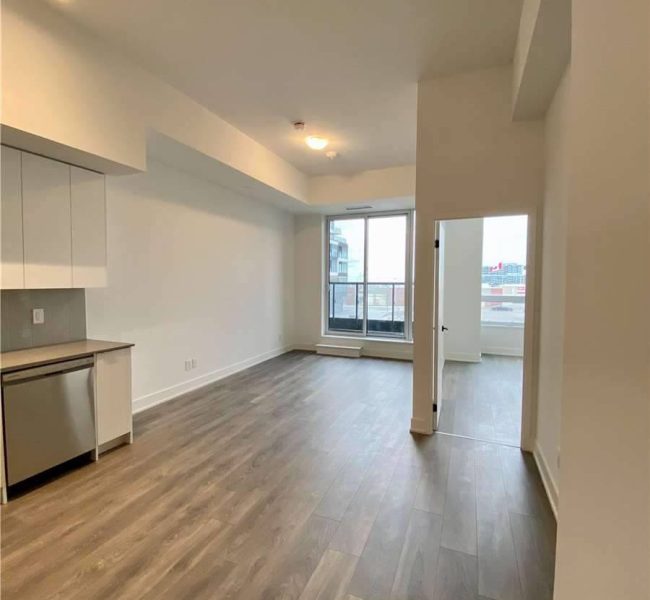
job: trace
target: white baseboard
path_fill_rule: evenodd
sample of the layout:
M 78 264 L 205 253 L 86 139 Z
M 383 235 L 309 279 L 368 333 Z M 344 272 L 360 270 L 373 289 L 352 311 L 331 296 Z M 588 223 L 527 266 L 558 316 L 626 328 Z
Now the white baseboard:
M 361 355 L 365 357 L 379 358 L 383 358 L 408 361 L 413 361 L 413 353 L 412 346 L 407 348 L 402 348 L 397 344 L 392 344 L 395 348 L 390 347 L 388 344 L 378 347 L 374 345 L 361 345 Z M 318 344 L 298 343 L 293 345 L 293 350 L 298 350 L 312 352 L 317 352 L 317 348 Z
M 463 353 L 445 352 L 445 360 L 460 362 L 479 363 L 481 362 L 481 354 L 467 353 Z
M 295 350 L 310 352 L 315 352 L 317 347 L 313 344 L 303 344 L 299 343 L 293 345 L 291 349 Z
M 412 418 L 411 421 L 410 432 L 415 433 L 426 435 L 430 435 L 434 432 L 429 428 L 427 423 L 422 419 L 416 418 Z
M 330 344 L 316 344 L 316 350 L 317 354 L 352 358 L 359 358 L 361 355 L 361 347 L 357 346 L 349 346 Z
M 486 347 L 482 349 L 482 354 L 495 355 L 500 356 L 523 357 L 523 352 L 521 349 L 509 347 L 498 347 Z
M 398 360 L 411 361 L 413 360 L 412 351 L 400 351 L 397 349 L 393 350 L 362 347 L 362 356 L 377 358 L 384 358 Z
M 552 476 L 545 457 L 537 442 L 534 444 L 533 456 L 535 460 L 552 509 L 557 521 L 558 513 L 558 506 L 559 494 L 558 487 Z
M 181 395 L 205 386 L 250 367 L 293 350 L 293 346 L 288 346 L 275 349 L 228 366 L 205 374 L 195 378 L 134 399 L 133 404 L 133 412 L 138 413 L 159 404 L 169 401 Z

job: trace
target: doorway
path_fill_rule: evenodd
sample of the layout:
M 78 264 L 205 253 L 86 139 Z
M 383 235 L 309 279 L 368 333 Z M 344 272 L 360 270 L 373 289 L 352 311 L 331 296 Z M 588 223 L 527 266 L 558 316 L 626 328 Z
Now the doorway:
M 434 267 L 434 427 L 438 432 L 520 447 L 522 436 L 522 407 L 528 266 L 528 217 L 524 215 L 449 220 L 436 222 L 436 243 Z

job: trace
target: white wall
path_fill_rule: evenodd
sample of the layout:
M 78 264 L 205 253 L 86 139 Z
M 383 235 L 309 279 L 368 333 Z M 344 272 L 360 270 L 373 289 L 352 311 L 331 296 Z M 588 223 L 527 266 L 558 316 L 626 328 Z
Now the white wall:
M 324 266 L 323 258 L 324 238 L 324 219 L 322 215 L 297 215 L 295 219 L 295 284 L 296 288 L 295 307 L 295 342 L 302 349 L 313 350 L 315 346 L 320 340 L 322 325 Z
M 571 35 L 571 0 L 524 0 L 522 10 L 519 32 L 514 59 L 513 98 L 513 115 L 516 120 L 543 118 L 551 102 L 570 57 Z
M 425 433 L 432 432 L 432 397 L 433 333 L 433 245 L 435 220 L 508 214 L 527 214 L 529 218 L 529 246 L 536 247 L 537 214 L 543 196 L 544 162 L 543 124 L 539 122 L 511 122 L 512 67 L 501 67 L 420 82 L 418 94 L 418 134 L 416 192 L 416 278 L 414 360 L 413 430 Z M 532 334 L 536 325 L 536 297 L 529 297 L 527 304 L 527 326 Z M 524 397 L 529 400 L 534 393 L 534 378 L 524 373 Z M 535 361 L 534 335 L 529 335 L 526 353 Z M 537 276 L 535 261 L 528 265 L 528 277 L 535 283 Z M 524 431 L 524 440 L 527 444 L 530 431 Z M 530 406 L 524 403 L 524 411 L 529 410 Z
M 650 215 L 649 150 L 650 7 L 648 1 L 573 0 L 572 49 L 569 98 L 570 113 L 565 312 L 560 485 L 561 490 L 555 599 L 632 600 L 650 598 L 649 568 L 650 560 L 650 346 L 650 278 L 649 265 Z
M 540 341 L 535 453 L 546 481 L 550 497 L 557 507 L 559 492 L 559 466 L 561 413 L 563 378 L 566 261 L 568 182 L 570 172 L 568 160 L 569 102 L 569 85 L 570 73 L 567 69 L 546 116 L 546 185 L 544 203 Z
M 445 222 L 444 310 L 443 323 L 449 328 L 445 334 L 444 344 L 445 360 L 479 362 L 481 358 L 481 278 L 483 227 L 483 219 L 460 219 Z
M 118 177 L 107 177 L 108 250 L 109 284 L 107 288 L 86 290 L 88 337 L 130 341 L 136 344 L 133 354 L 133 389 L 136 408 L 160 401 L 276 354 L 291 344 L 294 289 L 293 241 L 294 229 L 293 216 L 157 162 L 150 162 L 148 173 Z M 184 371 L 184 360 L 196 357 L 199 368 L 188 372 Z
M 504 356 L 523 357 L 524 353 L 524 327 L 512 326 L 482 325 L 480 333 L 480 344 L 481 352 L 485 354 L 491 354 Z
M 411 208 L 415 193 L 415 165 L 409 165 L 366 171 L 360 173 L 345 175 L 317 176 L 309 179 L 309 200 L 311 204 L 318 205 L 371 202 L 381 200 L 401 198 L 411 198 Z

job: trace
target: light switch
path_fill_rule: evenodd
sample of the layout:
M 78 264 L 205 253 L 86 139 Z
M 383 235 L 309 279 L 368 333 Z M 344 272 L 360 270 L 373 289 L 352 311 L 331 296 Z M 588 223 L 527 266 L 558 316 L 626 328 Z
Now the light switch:
M 40 308 L 36 308 L 32 310 L 33 324 L 37 325 L 38 324 L 44 324 L 45 320 L 44 309 Z

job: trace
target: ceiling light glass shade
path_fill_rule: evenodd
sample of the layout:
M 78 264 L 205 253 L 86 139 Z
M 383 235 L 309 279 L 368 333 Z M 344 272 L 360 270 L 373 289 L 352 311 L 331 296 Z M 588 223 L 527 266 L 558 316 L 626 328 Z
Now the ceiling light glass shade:
M 306 143 L 311 149 L 318 150 L 322 150 L 328 145 L 329 141 L 325 138 L 317 136 L 309 136 L 304 139 Z

